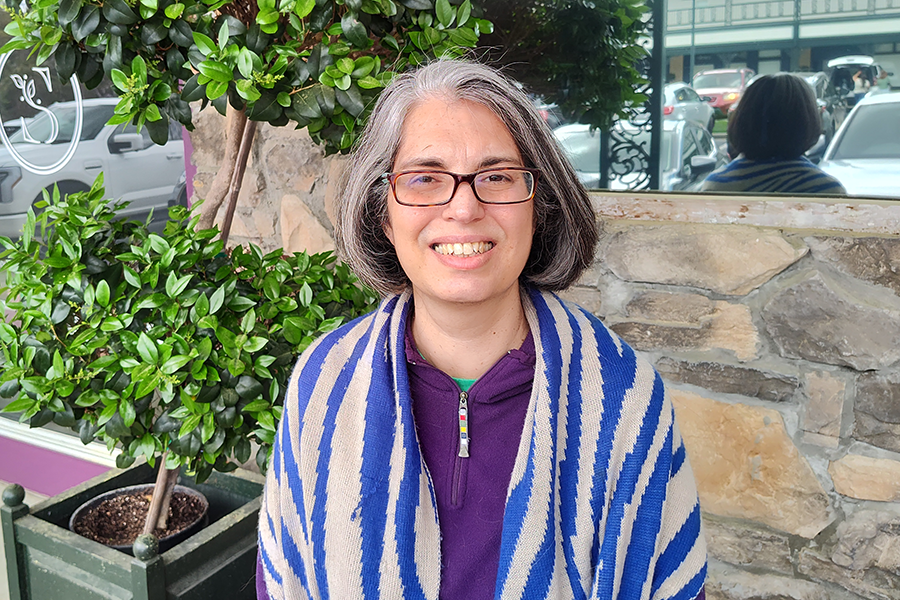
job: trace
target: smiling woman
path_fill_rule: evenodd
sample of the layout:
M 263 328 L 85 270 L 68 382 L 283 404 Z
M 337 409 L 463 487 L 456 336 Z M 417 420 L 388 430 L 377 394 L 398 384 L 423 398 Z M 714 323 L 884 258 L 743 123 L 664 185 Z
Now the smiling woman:
M 365 281 L 386 295 L 378 311 L 316 340 L 298 361 L 287 397 L 261 509 L 259 598 L 331 597 L 350 598 L 702 598 L 707 563 L 696 490 L 667 393 L 657 372 L 591 314 L 551 293 L 569 287 L 592 261 L 598 231 L 588 196 L 529 98 L 498 72 L 473 62 L 439 61 L 397 78 L 379 98 L 341 189 L 336 232 L 339 249 Z

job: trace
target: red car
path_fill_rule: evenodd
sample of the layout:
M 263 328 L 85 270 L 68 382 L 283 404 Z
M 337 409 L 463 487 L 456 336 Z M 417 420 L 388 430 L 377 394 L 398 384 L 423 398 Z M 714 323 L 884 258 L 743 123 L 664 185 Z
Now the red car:
M 755 75 L 755 71 L 748 68 L 729 68 L 703 71 L 695 75 L 692 82 L 692 86 L 699 95 L 711 98 L 710 104 L 716 111 L 717 116 L 722 117 L 726 116 L 729 108 L 736 102 Z

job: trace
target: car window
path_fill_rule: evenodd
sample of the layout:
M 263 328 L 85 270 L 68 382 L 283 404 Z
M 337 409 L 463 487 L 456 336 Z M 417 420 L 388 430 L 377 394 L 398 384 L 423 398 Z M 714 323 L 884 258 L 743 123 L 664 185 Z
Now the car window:
M 682 167 L 690 167 L 691 163 L 691 158 L 698 155 L 698 147 L 689 127 L 686 127 L 684 132 L 682 154 Z
M 900 158 L 900 111 L 897 104 L 874 104 L 860 106 L 852 117 L 833 152 L 831 158 L 836 159 L 887 158 Z
M 698 94 L 693 90 L 689 88 L 684 88 L 685 101 L 690 102 L 699 102 L 700 98 Z
M 676 99 L 679 103 L 687 101 L 687 96 L 685 88 L 680 88 L 676 94 Z
M 696 89 L 713 88 L 736 88 L 740 87 L 742 79 L 740 73 L 710 73 L 706 74 L 699 74 L 693 80 L 692 87 Z
M 70 143 L 72 139 L 76 123 L 76 111 L 74 105 L 66 106 L 51 106 L 47 109 L 52 112 L 53 118 L 46 112 L 41 112 L 32 119 L 27 122 L 27 131 L 29 136 L 36 140 L 45 140 L 50 138 L 54 117 L 58 128 L 58 133 L 52 144 Z M 114 105 L 85 106 L 83 110 L 82 130 L 78 140 L 83 141 L 95 139 L 106 123 L 113 114 Z M 9 137 L 10 143 L 22 143 L 27 141 L 24 129 L 20 129 Z
M 704 129 L 691 127 L 691 130 L 696 139 L 699 154 L 705 156 L 711 156 L 714 152 L 715 148 L 714 141 L 709 133 Z

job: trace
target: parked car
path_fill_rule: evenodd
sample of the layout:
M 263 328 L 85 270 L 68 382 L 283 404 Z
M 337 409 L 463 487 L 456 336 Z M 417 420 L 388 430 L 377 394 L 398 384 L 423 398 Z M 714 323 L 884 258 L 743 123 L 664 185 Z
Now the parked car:
M 139 131 L 131 124 L 112 126 L 106 124 L 112 115 L 117 98 L 97 98 L 82 100 L 82 130 L 70 159 L 50 174 L 35 174 L 18 163 L 6 146 L 0 148 L 0 235 L 18 238 L 25 223 L 28 208 L 42 197 L 42 190 L 58 185 L 62 195 L 89 189 L 98 174 L 103 171 L 106 191 L 109 197 L 131 202 L 123 214 L 136 218 L 143 218 L 153 209 L 155 218 L 165 219 L 173 190 L 185 169 L 181 125 L 174 123 L 170 129 L 168 143 L 162 147 L 153 143 L 146 128 Z M 71 151 L 77 113 L 75 102 L 58 102 L 47 107 L 48 112 L 41 112 L 7 138 L 19 157 L 34 165 L 43 166 L 61 162 L 67 152 Z
M 883 196 L 896 198 L 900 179 L 900 93 L 890 93 L 865 97 L 854 107 L 828 147 L 819 165 L 821 169 L 835 177 L 844 185 L 850 195 L 865 196 Z
M 846 101 L 848 106 L 852 107 L 856 103 L 853 76 L 861 70 L 863 75 L 871 86 L 884 75 L 889 81 L 892 87 L 898 84 L 893 80 L 894 73 L 879 64 L 872 56 L 860 55 L 848 55 L 829 60 L 826 65 L 826 71 L 833 86 Z
M 664 120 L 660 159 L 662 176 L 660 189 L 666 191 L 695 191 L 708 174 L 725 162 L 707 128 L 692 121 L 674 120 Z M 588 188 L 598 188 L 600 181 L 600 144 L 602 133 L 598 130 L 591 131 L 587 124 L 570 124 L 557 128 L 554 133 L 566 152 L 582 183 Z M 613 142 L 618 174 L 610 177 L 609 188 L 616 190 L 632 189 L 645 174 L 628 170 L 636 155 L 635 146 L 649 154 L 650 132 L 625 121 L 619 121 L 615 124 L 616 132 L 630 137 L 632 145 L 618 145 Z
M 666 85 L 664 89 L 664 104 L 663 109 L 664 119 L 677 120 L 688 120 L 707 128 L 711 133 L 715 123 L 715 109 L 709 104 L 710 98 L 705 96 L 701 96 L 691 87 L 684 83 L 672 83 Z
M 716 110 L 717 117 L 725 117 L 730 106 L 737 101 L 756 73 L 750 68 L 729 68 L 703 71 L 693 76 L 692 83 L 693 89 L 701 96 L 709 97 L 711 106 Z
M 825 137 L 826 143 L 832 139 L 837 129 L 846 117 L 849 109 L 845 97 L 836 89 L 827 75 L 823 72 L 798 72 L 793 75 L 801 77 L 810 85 L 816 97 L 816 101 L 819 108 L 822 122 L 822 133 Z

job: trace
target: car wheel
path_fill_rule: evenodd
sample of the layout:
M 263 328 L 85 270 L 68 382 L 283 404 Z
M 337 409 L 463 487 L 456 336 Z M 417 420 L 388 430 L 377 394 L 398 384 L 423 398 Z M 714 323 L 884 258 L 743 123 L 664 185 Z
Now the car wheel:
M 54 184 L 58 187 L 61 200 L 62 198 L 75 193 L 90 191 L 90 187 L 80 182 L 74 181 L 65 181 Z M 41 193 L 36 196 L 32 203 L 33 205 L 43 200 L 43 194 Z M 52 184 L 46 188 L 45 188 L 52 198 L 54 185 Z M 35 214 L 39 213 L 41 210 L 34 206 Z
M 707 125 L 707 130 L 711 133 L 712 133 L 715 126 L 716 119 L 715 118 L 715 114 L 711 115 L 709 121 Z

